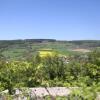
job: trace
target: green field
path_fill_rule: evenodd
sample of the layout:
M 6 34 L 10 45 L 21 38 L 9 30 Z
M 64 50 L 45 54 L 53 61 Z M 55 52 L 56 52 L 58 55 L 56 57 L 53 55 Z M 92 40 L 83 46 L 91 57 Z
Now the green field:
M 57 52 L 64 55 L 74 55 L 82 53 L 85 53 L 81 51 L 83 50 L 79 51 L 74 51 L 77 49 L 90 50 L 90 51 L 95 49 L 98 48 L 99 50 L 100 46 L 100 41 L 94 41 L 90 40 L 92 41 L 87 40 L 81 41 L 60 41 L 54 40 L 56 41 L 48 40 L 42 39 L 44 40 L 38 39 L 35 40 L 33 39 L 29 40 L 18 40 L 0 41 L 0 53 L 2 57 L 2 58 L 7 59 L 26 59 L 27 57 L 31 57 L 35 55 L 39 49 L 52 49 Z

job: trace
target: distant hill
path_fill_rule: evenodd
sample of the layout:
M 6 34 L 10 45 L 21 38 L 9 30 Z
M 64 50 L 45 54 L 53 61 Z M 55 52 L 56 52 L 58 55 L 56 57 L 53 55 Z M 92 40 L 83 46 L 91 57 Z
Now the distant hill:
M 37 50 L 46 48 L 49 49 L 53 49 L 60 53 L 67 55 L 76 54 L 75 50 L 76 51 L 81 50 L 81 51 L 86 49 L 86 51 L 91 50 L 98 48 L 100 48 L 100 40 L 84 40 L 66 41 L 51 39 L 26 39 L 22 40 L 0 40 L 0 57 L 4 59 L 28 59 L 34 56 L 35 55 L 36 55 Z

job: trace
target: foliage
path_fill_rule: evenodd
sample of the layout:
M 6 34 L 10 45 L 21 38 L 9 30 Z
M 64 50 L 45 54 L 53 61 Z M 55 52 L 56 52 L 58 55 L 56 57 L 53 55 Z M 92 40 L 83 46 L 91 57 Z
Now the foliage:
M 73 86 L 78 87 L 85 87 L 85 90 L 82 88 L 82 91 L 81 90 L 74 90 L 76 91 L 75 93 L 78 91 L 79 94 L 72 94 L 71 96 L 75 96 L 82 97 L 87 94 L 84 94 L 86 89 L 88 95 L 88 93 L 91 95 L 95 95 L 95 93 L 100 91 L 99 84 L 100 86 L 100 53 L 98 50 L 85 55 L 81 55 L 80 54 L 81 58 L 79 56 L 73 57 L 67 57 L 70 59 L 69 63 L 66 63 L 66 60 L 65 60 L 57 54 L 53 56 L 48 56 L 41 58 L 37 55 L 38 56 L 34 56 L 29 60 L 23 60 L 15 61 L 0 60 L 0 91 L 6 90 L 7 89 L 9 90 L 9 94 L 13 94 L 14 92 L 14 88 L 30 87 L 43 86 L 47 87 L 48 86 L 62 86 L 71 87 Z M 92 89 L 96 90 L 96 92 L 92 92 Z M 82 92 L 82 96 L 81 93 L 81 91 Z M 92 87 L 94 88 L 89 88 Z M 90 93 L 91 92 L 93 93 Z
M 68 95 L 67 99 L 70 100 L 96 100 L 98 93 L 97 95 L 97 91 L 98 87 L 95 85 L 94 85 L 90 87 L 85 87 L 87 86 L 83 87 L 85 86 L 79 88 L 75 88 L 73 89 L 71 94 Z

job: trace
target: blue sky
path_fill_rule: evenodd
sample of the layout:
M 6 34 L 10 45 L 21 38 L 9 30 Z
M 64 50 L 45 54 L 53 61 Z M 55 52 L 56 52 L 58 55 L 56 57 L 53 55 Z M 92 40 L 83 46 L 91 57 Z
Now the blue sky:
M 11 39 L 27 39 L 32 38 L 30 39 L 43 38 L 52 38 L 60 40 L 83 40 L 87 39 L 92 40 L 97 39 L 95 40 L 100 40 L 100 0 L 0 0 L 0 40 Z

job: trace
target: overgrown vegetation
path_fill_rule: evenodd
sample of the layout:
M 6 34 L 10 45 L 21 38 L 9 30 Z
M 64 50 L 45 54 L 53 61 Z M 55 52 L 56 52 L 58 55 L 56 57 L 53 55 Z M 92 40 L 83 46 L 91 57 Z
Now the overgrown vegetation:
M 76 100 L 95 100 L 97 94 L 95 93 L 100 92 L 100 49 L 98 49 L 91 52 L 83 54 L 85 53 L 83 53 L 75 55 L 67 55 L 68 63 L 63 58 L 58 56 L 57 54 L 51 57 L 52 56 L 47 56 L 43 58 L 40 58 L 38 54 L 37 56 L 36 54 L 30 57 L 28 54 L 29 58 L 22 60 L 9 60 L 3 59 L 2 54 L 1 52 L 0 65 L 0 91 L 6 90 L 7 89 L 9 90 L 9 94 L 13 94 L 14 92 L 13 93 L 14 88 L 31 87 L 36 87 L 40 86 L 47 87 L 57 86 L 72 87 L 79 87 L 79 89 L 73 90 L 72 94 L 67 97 L 68 99 L 69 100 L 75 99 L 73 98 L 79 98 Z M 61 97 L 57 97 L 59 98 Z M 57 99 L 59 100 L 61 99 Z

